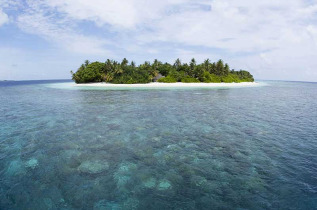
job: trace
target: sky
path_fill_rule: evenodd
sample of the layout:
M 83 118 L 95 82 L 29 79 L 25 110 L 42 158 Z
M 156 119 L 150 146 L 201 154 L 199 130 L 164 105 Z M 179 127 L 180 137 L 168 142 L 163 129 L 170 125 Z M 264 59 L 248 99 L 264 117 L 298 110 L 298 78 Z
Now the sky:
M 0 80 L 63 79 L 69 79 L 71 70 L 76 71 L 85 60 L 105 62 L 107 58 L 120 61 L 125 58 L 138 64 L 156 59 L 172 63 L 178 58 L 183 62 L 189 62 L 191 58 L 195 58 L 199 63 L 208 58 L 212 61 L 222 59 L 229 64 L 232 69 L 244 69 L 250 71 L 256 79 L 306 81 L 312 81 L 317 82 L 317 0 L 267 0 L 261 1 L 245 0 L 95 0 L 0 0 Z

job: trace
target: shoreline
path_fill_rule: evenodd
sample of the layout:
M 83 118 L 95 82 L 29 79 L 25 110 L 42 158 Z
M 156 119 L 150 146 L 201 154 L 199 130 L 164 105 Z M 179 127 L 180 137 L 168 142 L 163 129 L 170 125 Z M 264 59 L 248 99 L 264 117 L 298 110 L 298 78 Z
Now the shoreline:
M 91 83 L 75 84 L 72 86 L 79 87 L 107 87 L 111 88 L 118 87 L 142 88 L 164 88 L 164 87 L 168 88 L 175 87 L 175 88 L 180 87 L 252 87 L 257 86 L 260 84 L 257 82 L 251 82 L 231 83 L 183 83 L 179 82 L 175 83 L 164 83 L 154 82 L 143 84 L 119 84 L 105 83 L 101 82 L 99 83 Z

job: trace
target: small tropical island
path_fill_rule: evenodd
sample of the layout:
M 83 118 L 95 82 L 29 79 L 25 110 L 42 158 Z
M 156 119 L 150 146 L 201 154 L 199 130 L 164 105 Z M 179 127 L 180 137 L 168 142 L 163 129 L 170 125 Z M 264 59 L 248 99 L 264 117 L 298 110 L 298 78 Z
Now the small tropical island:
M 95 83 L 104 82 L 112 84 L 144 84 L 153 82 L 166 83 L 175 83 L 179 82 L 184 83 L 231 83 L 254 82 L 254 78 L 248 71 L 244 70 L 235 71 L 234 69 L 230 69 L 229 65 L 225 63 L 221 59 L 216 62 L 212 62 L 208 59 L 201 64 L 197 64 L 194 58 L 189 63 L 182 63 L 180 59 L 177 59 L 174 64 L 163 63 L 155 59 L 153 63 L 146 62 L 137 66 L 134 61 L 130 62 L 125 58 L 120 62 L 108 59 L 105 63 L 96 61 L 91 63 L 87 60 L 78 69 L 75 73 L 71 70 L 72 78 L 77 84 L 88 83 Z

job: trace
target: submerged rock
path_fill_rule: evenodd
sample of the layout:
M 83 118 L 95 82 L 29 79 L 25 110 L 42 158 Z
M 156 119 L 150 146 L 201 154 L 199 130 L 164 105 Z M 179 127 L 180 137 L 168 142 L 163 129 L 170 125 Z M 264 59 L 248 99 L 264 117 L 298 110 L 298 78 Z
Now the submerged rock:
M 131 174 L 132 172 L 133 171 L 137 169 L 137 165 L 133 163 L 125 162 L 126 163 L 121 163 L 119 169 L 118 168 L 118 173 L 125 174 Z
M 38 165 L 38 160 L 34 158 L 32 158 L 26 162 L 25 166 L 28 168 L 35 169 Z
M 158 185 L 158 190 L 167 190 L 171 188 L 172 188 L 172 186 L 169 181 L 164 179 L 165 180 L 161 180 Z
M 123 204 L 123 209 L 132 210 L 138 209 L 139 201 L 139 200 L 132 198 L 128 198 Z
M 153 141 L 151 142 L 160 142 L 161 141 L 161 137 L 159 136 L 155 137 L 154 136 L 151 140 Z
M 143 186 L 147 188 L 154 188 L 156 185 L 156 179 L 152 177 L 153 178 L 149 178 L 147 179 L 143 182 Z
M 7 174 L 10 176 L 12 176 L 20 174 L 24 172 L 23 163 L 19 160 L 13 160 L 15 161 L 11 161 L 7 170 L 6 173 Z
M 167 149 L 170 151 L 177 152 L 182 148 L 180 147 L 176 144 L 171 144 L 167 146 Z
M 107 125 L 110 130 L 119 130 L 120 128 L 120 124 L 111 123 Z
M 128 182 L 130 180 L 130 176 L 121 176 L 117 174 L 116 173 L 115 177 L 114 177 L 117 182 L 118 189 L 119 188 L 124 188 L 124 187 Z
M 43 200 L 46 207 L 47 210 L 48 208 L 48 210 L 53 208 L 53 201 L 49 198 L 44 198 Z
M 94 174 L 100 173 L 109 169 L 109 165 L 106 161 L 94 160 L 88 160 L 83 162 L 79 165 L 78 169 L 80 172 Z
M 117 187 L 121 190 L 124 190 L 127 183 L 130 181 L 131 177 L 135 172 L 137 168 L 137 165 L 133 163 L 127 162 L 125 162 L 120 164 L 118 169 L 114 174 L 114 179 L 115 179 L 117 183 Z
M 94 204 L 94 205 L 93 209 L 96 210 L 118 210 L 122 209 L 120 205 L 120 204 L 110 201 L 105 200 L 101 200 Z
M 207 182 L 207 181 L 204 177 L 198 176 L 193 176 L 192 179 L 193 184 L 198 187 L 205 185 Z

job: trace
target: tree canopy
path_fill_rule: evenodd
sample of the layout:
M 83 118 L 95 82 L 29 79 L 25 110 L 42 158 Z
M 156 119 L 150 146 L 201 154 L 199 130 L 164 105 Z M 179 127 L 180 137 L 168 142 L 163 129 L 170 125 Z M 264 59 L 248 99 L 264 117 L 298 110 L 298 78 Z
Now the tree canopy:
M 253 82 L 254 80 L 253 76 L 248 71 L 244 70 L 235 71 L 230 69 L 229 65 L 221 60 L 212 63 L 209 59 L 198 65 L 193 57 L 189 64 L 182 63 L 180 59 L 177 59 L 174 64 L 163 63 L 155 59 L 153 63 L 146 62 L 137 66 L 134 61 L 130 62 L 125 58 L 120 62 L 107 59 L 105 63 L 99 62 L 93 62 L 91 63 L 87 60 L 81 65 L 75 73 L 71 71 L 72 79 L 77 83 L 105 82 L 119 84 L 148 83 L 154 81 L 158 75 L 164 76 L 157 81 L 159 82 L 172 83 L 176 82 L 195 83 L 199 82 L 212 83 Z

